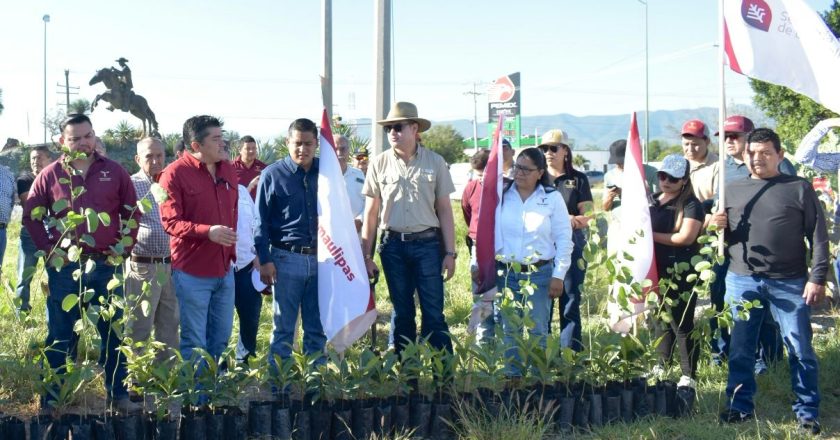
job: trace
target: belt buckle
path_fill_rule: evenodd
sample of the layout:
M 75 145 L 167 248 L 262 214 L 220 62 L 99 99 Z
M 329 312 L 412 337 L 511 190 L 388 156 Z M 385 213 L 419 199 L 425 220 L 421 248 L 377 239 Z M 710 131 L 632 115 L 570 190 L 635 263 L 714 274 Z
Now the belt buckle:
M 400 232 L 400 240 L 403 241 L 409 241 L 406 239 L 406 235 L 410 235 L 410 233 Z
M 313 248 L 308 246 L 300 246 L 300 253 L 307 253 L 311 252 Z

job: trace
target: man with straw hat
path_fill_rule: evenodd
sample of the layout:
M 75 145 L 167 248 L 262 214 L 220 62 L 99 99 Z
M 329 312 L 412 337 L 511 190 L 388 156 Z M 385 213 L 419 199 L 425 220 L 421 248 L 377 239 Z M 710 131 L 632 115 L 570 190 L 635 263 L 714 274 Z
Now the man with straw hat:
M 432 347 L 452 349 L 448 327 L 443 315 L 444 283 L 453 277 L 457 255 L 455 248 L 454 220 L 449 196 L 455 189 L 446 163 L 441 156 L 421 145 L 417 140 L 418 133 L 429 130 L 431 122 L 419 117 L 416 106 L 408 102 L 398 102 L 393 105 L 385 119 L 376 122 L 383 127 L 392 148 L 379 154 L 371 160 L 363 189 L 366 199 L 362 231 L 362 246 L 368 275 L 372 276 L 379 270 L 373 259 L 373 245 L 377 228 L 381 231 L 379 253 L 394 310 L 394 337 L 397 354 L 408 343 L 416 340 L 414 292 L 418 294 L 422 318 L 421 336 L 428 339 Z

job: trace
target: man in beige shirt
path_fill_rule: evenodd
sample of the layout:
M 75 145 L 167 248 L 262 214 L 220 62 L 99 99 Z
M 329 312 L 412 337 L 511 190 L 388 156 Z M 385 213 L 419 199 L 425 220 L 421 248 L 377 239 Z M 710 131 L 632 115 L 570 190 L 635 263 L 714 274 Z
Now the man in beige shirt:
M 415 341 L 417 337 L 415 320 L 414 291 L 418 294 L 422 318 L 421 336 L 428 339 L 432 347 L 452 350 L 448 327 L 443 315 L 444 283 L 453 276 L 455 267 L 454 221 L 449 195 L 455 190 L 447 165 L 441 156 L 419 144 L 416 135 L 428 129 L 432 123 L 418 116 L 416 105 L 406 102 L 396 102 L 385 119 L 377 122 L 384 127 L 391 148 L 371 159 L 363 190 L 366 200 L 362 231 L 362 245 L 368 276 L 374 276 L 378 269 L 372 258 L 372 246 L 377 228 L 381 231 L 381 240 L 378 249 L 394 311 L 394 340 L 397 353 L 409 342 Z
M 717 190 L 719 170 L 718 156 L 713 152 L 709 151 L 710 139 L 708 126 L 700 120 L 694 119 L 686 122 L 682 128 L 682 146 L 685 158 L 690 162 L 690 179 L 696 197 L 702 202 L 713 198 Z

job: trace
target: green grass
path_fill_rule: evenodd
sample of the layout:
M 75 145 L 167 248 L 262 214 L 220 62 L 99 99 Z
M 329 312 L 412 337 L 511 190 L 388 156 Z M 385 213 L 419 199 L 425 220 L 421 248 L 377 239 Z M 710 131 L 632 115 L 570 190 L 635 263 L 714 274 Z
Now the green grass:
M 695 415 L 686 419 L 653 418 L 632 423 L 602 427 L 590 433 L 577 432 L 578 438 L 620 439 L 635 438 L 736 439 L 759 438 L 799 438 L 790 405 L 792 398 L 788 367 L 784 364 L 773 367 L 768 375 L 759 377 L 756 401 L 757 421 L 737 426 L 718 426 L 716 415 L 726 407 L 725 386 L 727 369 L 707 364 L 708 353 L 703 353 L 698 375 L 698 396 Z M 3 291 L 0 295 L 0 411 L 30 416 L 37 411 L 36 381 L 30 360 L 43 344 L 46 331 L 43 294 L 33 285 L 33 312 L 27 321 L 19 321 L 12 311 L 13 287 L 15 283 L 19 221 L 9 225 L 7 250 L 2 270 Z M 840 429 L 840 344 L 834 319 L 824 332 L 815 334 L 814 343 L 820 360 L 821 408 L 824 437 L 833 437 Z M 456 206 L 457 243 L 459 255 L 455 277 L 446 284 L 445 314 L 454 338 L 463 340 L 472 301 L 467 252 L 462 240 L 465 230 L 460 214 L 460 208 Z M 460 433 L 462 438 L 561 438 L 560 434 L 551 429 L 544 430 L 533 421 L 515 415 L 503 420 L 490 421 L 478 419 L 464 426 Z M 585 338 L 598 340 L 604 337 L 604 308 L 606 296 L 606 273 L 601 267 L 588 271 L 583 308 Z M 385 280 L 383 276 L 376 288 L 377 306 L 380 312 L 377 344 L 379 349 L 385 350 L 390 311 Z M 272 324 L 269 298 L 265 299 L 259 333 L 258 352 L 266 353 Z M 83 390 L 81 404 L 96 407 L 97 398 L 103 394 L 101 377 Z M 82 357 L 95 361 L 98 353 L 91 334 L 84 336 L 80 353 Z M 352 348 L 354 352 L 371 342 L 366 336 Z M 669 373 L 679 376 L 674 366 Z

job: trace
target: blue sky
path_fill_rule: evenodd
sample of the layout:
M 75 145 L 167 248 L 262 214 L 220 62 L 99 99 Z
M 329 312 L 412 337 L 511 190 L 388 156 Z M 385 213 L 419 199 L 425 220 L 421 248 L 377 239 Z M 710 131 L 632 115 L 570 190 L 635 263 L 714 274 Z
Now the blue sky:
M 5 110 L 0 119 L 0 141 L 10 136 L 32 143 L 42 139 L 44 14 L 52 16 L 47 28 L 47 55 L 48 113 L 52 113 L 64 99 L 55 84 L 64 82 L 64 69 L 70 69 L 70 84 L 81 87 L 79 96 L 91 100 L 105 89 L 86 85 L 97 69 L 113 65 L 121 55 L 130 60 L 136 92 L 148 98 L 164 133 L 177 132 L 186 117 L 207 112 L 225 118 L 226 128 L 263 139 L 283 133 L 291 120 L 298 117 L 320 118 L 320 0 L 169 1 L 149 0 L 143 2 L 36 0 L 7 2 L 0 9 L 0 82 Z M 472 119 L 473 98 L 463 94 L 479 82 L 479 90 L 504 73 L 522 72 L 522 111 L 525 116 L 564 113 L 579 115 L 627 113 L 644 110 L 644 6 L 636 0 L 575 1 L 567 0 L 498 1 L 394 0 L 394 45 L 395 99 L 416 102 L 421 115 L 432 120 Z M 652 110 L 717 106 L 719 85 L 717 61 L 717 2 L 709 0 L 649 0 L 650 106 Z M 349 120 L 371 117 L 373 110 L 373 0 L 333 0 L 334 110 Z M 729 72 L 726 76 L 728 101 L 750 103 L 751 92 L 745 79 Z M 103 107 L 93 113 L 94 126 L 101 132 L 123 120 L 139 122 L 127 113 L 109 112 Z M 828 9 L 831 0 L 806 0 L 817 11 Z M 479 121 L 486 120 L 486 97 L 479 97 Z

